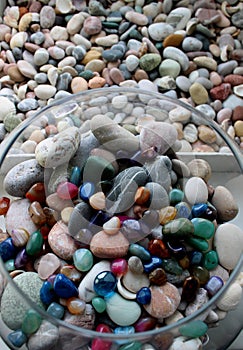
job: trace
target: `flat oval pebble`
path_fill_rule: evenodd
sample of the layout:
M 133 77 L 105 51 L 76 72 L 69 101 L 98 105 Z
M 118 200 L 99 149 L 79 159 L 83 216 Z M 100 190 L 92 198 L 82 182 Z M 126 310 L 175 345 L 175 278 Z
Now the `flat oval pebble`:
M 220 310 L 224 311 L 228 311 L 233 310 L 236 308 L 240 301 L 242 296 L 242 290 L 241 286 L 237 283 L 232 283 L 229 287 L 225 294 L 220 298 L 219 299 L 216 303 L 217 306 Z
M 212 204 L 214 205 L 217 210 L 217 214 L 219 219 L 223 222 L 225 222 L 230 221 L 234 219 L 238 213 L 239 209 L 237 204 L 234 199 L 231 192 L 225 187 L 223 186 L 216 186 L 212 199 Z
M 243 244 L 243 231 L 239 227 L 232 223 L 226 223 L 219 225 L 215 232 L 214 243 L 215 248 L 217 251 L 219 259 L 219 263 L 225 268 L 231 270 L 235 267 L 242 253 L 243 249 L 242 250 Z
M 202 203 L 206 203 L 206 202 L 208 198 L 208 190 L 206 184 L 201 178 L 197 177 L 191 177 L 187 182 L 184 189 L 185 195 L 190 204 Z

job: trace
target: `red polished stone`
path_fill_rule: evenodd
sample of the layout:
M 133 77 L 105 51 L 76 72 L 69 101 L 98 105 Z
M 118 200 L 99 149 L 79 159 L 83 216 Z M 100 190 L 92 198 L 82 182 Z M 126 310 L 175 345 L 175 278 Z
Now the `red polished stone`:
M 9 208 L 10 204 L 10 199 L 6 197 L 1 197 L 0 200 L 0 215 L 5 215 L 7 212 Z
M 92 341 L 91 349 L 94 350 L 110 350 L 112 345 L 112 342 L 110 341 L 106 341 L 102 339 L 97 338 Z M 98 332 L 105 333 L 112 333 L 110 327 L 105 324 L 98 324 L 96 328 L 97 333 Z
M 25 196 L 26 196 L 27 200 L 28 199 L 32 202 L 36 201 L 40 203 L 44 203 L 46 199 L 44 183 L 39 182 L 39 183 L 34 184 L 28 191 Z
M 148 331 L 155 328 L 157 321 L 155 318 L 151 317 L 147 316 L 149 317 L 143 317 L 138 320 L 135 324 L 134 327 L 136 332 L 141 332 Z
M 150 241 L 148 247 L 149 252 L 153 255 L 159 257 L 163 259 L 164 258 L 169 258 L 170 256 L 170 255 L 169 251 L 164 242 L 160 239 L 154 239 Z
M 74 184 L 70 182 L 63 182 L 59 184 L 57 188 L 57 194 L 59 198 L 64 199 L 72 199 L 76 197 L 77 197 L 78 193 L 78 187 Z

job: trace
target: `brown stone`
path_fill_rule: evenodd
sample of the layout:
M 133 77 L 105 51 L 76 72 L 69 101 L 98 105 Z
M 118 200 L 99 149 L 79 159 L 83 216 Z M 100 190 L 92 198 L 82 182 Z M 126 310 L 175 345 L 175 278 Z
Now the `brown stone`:
M 86 34 L 91 35 L 97 34 L 101 32 L 102 26 L 102 24 L 100 18 L 95 16 L 91 16 L 87 18 L 86 18 L 83 24 L 83 30 L 84 30 Z
M 241 105 L 237 106 L 234 108 L 232 118 L 231 118 L 233 122 L 235 122 L 239 120 L 241 120 L 242 122 L 243 118 L 243 106 L 239 106 Z
M 100 88 L 104 86 L 106 84 L 106 80 L 104 78 L 100 77 L 96 76 L 98 77 L 93 77 L 93 78 L 89 80 L 88 85 L 88 87 L 92 89 L 96 88 Z
M 163 43 L 163 47 L 165 47 L 170 46 L 179 47 L 182 42 L 184 37 L 182 36 L 184 35 L 178 34 L 172 34 L 168 35 L 164 40 Z
M 219 100 L 223 101 L 228 97 L 231 92 L 231 85 L 228 83 L 223 83 L 218 86 L 215 87 L 210 90 L 210 96 L 215 100 Z
M 236 86 L 242 84 L 243 84 L 243 76 L 236 74 L 229 74 L 231 75 L 227 75 L 224 79 L 224 82 L 227 83 L 231 84 L 231 86 Z
M 84 78 L 80 77 L 74 77 L 71 83 L 71 87 L 72 93 L 75 93 L 73 94 L 83 91 L 88 90 L 88 84 L 86 80 Z
M 8 74 L 11 80 L 15 81 L 16 83 L 20 83 L 25 81 L 26 78 L 21 74 L 17 66 L 15 64 L 14 66 L 10 66 L 8 69 Z
M 117 68 L 112 68 L 110 71 L 110 77 L 113 82 L 118 85 L 125 80 L 123 75 L 121 71 Z
M 198 136 L 200 140 L 206 143 L 210 143 L 209 144 L 216 142 L 217 138 L 217 136 L 214 130 L 209 127 L 204 125 L 200 125 L 198 128 Z

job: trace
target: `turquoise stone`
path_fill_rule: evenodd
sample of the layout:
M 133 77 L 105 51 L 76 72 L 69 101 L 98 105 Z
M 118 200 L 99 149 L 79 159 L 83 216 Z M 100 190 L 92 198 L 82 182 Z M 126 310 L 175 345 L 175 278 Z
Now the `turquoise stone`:
M 20 329 L 17 330 L 12 332 L 8 334 L 8 339 L 12 345 L 18 348 L 22 347 L 27 341 L 27 336 L 23 333 L 24 332 Z
M 123 345 L 119 347 L 119 350 L 141 350 L 142 348 L 142 344 L 140 342 L 136 341 L 126 344 Z
M 211 250 L 206 253 L 205 254 L 203 260 L 203 265 L 207 270 L 211 270 L 217 267 L 218 265 L 218 255 L 216 251 L 212 250 Z
M 192 265 L 199 265 L 201 264 L 203 259 L 203 255 L 201 251 L 194 250 L 190 252 L 189 253 L 190 264 Z
M 116 327 L 114 330 L 114 334 L 123 335 L 127 335 L 127 338 L 129 338 L 129 334 L 130 335 L 135 333 L 135 328 L 132 326 L 126 326 L 124 327 Z M 125 344 L 128 342 L 125 340 L 117 340 L 116 343 L 119 344 Z
M 76 185 L 77 186 L 79 186 L 81 181 L 81 169 L 77 166 L 76 166 L 72 168 L 70 178 L 70 182 Z
M 10 272 L 15 270 L 15 259 L 11 259 L 7 261 L 6 261 L 4 265 L 5 265 L 5 268 L 8 269 L 6 270 Z
M 183 201 L 184 197 L 184 192 L 179 189 L 175 189 L 177 188 L 173 189 L 169 192 L 169 195 L 170 205 L 174 206 L 176 204 Z
M 27 335 L 35 333 L 39 328 L 41 324 L 42 320 L 41 316 L 34 310 L 30 309 L 25 313 L 24 319 L 23 317 L 22 330 Z
M 162 230 L 163 236 L 164 234 L 164 239 L 168 240 L 179 239 L 184 239 L 193 235 L 194 231 L 194 227 L 192 223 L 189 219 L 185 218 L 179 218 L 171 221 L 164 225 Z
M 91 251 L 85 248 L 79 248 L 81 249 L 77 249 L 73 255 L 74 266 L 80 271 L 82 272 L 86 272 L 90 270 L 93 265 L 93 255 Z
M 190 221 L 193 223 L 194 229 L 194 236 L 195 236 L 206 239 L 210 239 L 214 235 L 215 231 L 215 227 L 213 223 L 213 222 L 203 218 L 194 218 Z
M 117 282 L 116 276 L 111 272 L 109 271 L 104 271 L 100 273 L 99 273 L 94 280 L 94 291 L 100 296 L 108 298 L 113 294 L 116 288 Z
M 58 319 L 62 319 L 64 315 L 65 310 L 63 306 L 55 302 L 53 302 L 48 306 L 47 311 L 47 313 L 53 317 Z
M 138 257 L 143 261 L 149 261 L 151 259 L 151 255 L 149 251 L 141 245 L 134 243 L 129 246 L 129 253 Z
M 208 250 L 209 246 L 208 242 L 205 239 L 201 238 L 191 237 L 187 239 L 186 242 L 194 248 L 199 250 L 203 252 Z
M 26 251 L 27 255 L 33 256 L 36 255 L 41 252 L 44 241 L 43 237 L 40 231 L 38 230 L 36 231 L 30 235 L 29 239 L 26 246 Z
M 106 303 L 104 299 L 100 297 L 94 297 L 92 300 L 92 304 L 97 313 L 103 313 L 106 309 Z
M 203 321 L 199 320 L 194 320 L 180 327 L 179 330 L 180 334 L 183 336 L 194 338 L 200 337 L 206 334 L 208 327 Z

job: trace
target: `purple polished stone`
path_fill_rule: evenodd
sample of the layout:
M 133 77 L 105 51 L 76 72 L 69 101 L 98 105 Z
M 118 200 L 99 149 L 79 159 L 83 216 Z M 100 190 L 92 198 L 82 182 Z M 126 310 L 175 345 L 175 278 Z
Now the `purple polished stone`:
M 14 262 L 15 268 L 18 269 L 24 268 L 29 260 L 29 257 L 26 252 L 25 248 L 24 248 L 20 250 L 17 255 Z
M 224 283 L 222 279 L 220 277 L 216 276 L 212 276 L 209 280 L 204 287 L 211 296 L 213 296 L 223 287 Z

